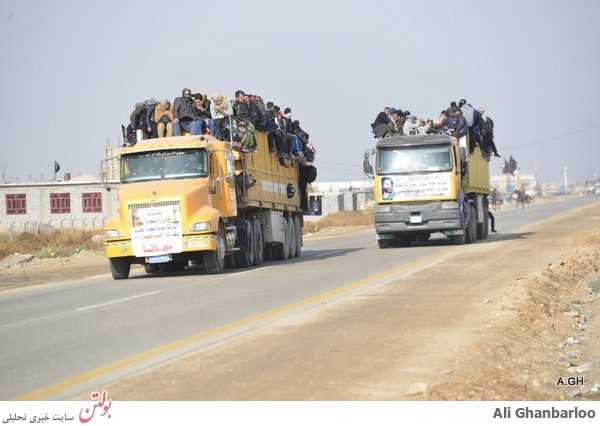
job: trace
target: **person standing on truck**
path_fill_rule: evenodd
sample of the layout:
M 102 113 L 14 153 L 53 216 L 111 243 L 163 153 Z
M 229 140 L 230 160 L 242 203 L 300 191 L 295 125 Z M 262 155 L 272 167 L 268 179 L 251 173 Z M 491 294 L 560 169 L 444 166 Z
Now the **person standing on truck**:
M 493 120 L 485 114 L 485 109 L 481 106 L 478 110 L 482 118 L 483 124 L 481 132 L 484 146 L 488 147 L 493 153 L 495 157 L 500 157 L 500 156 L 495 145 L 493 132 L 494 124 Z M 488 150 L 488 155 L 490 153 Z
M 470 153 L 472 153 L 476 145 L 478 145 L 484 155 L 487 155 L 489 149 L 482 141 L 480 132 L 484 124 L 480 112 L 464 99 L 460 99 L 458 106 L 461 110 L 468 125 L 470 142 L 469 145 Z
M 184 88 L 182 91 L 182 96 L 175 98 L 173 106 L 173 113 L 174 117 L 173 122 L 173 130 L 174 136 L 180 136 L 183 129 L 189 133 L 189 134 L 194 135 L 196 130 L 196 116 L 193 109 L 192 91 L 188 88 Z
M 490 211 L 489 206 L 489 200 L 488 195 L 487 195 L 483 197 L 483 199 L 484 205 L 487 211 L 489 220 L 490 220 L 491 230 L 492 232 L 497 233 L 497 231 L 495 228 L 495 218 L 492 212 Z

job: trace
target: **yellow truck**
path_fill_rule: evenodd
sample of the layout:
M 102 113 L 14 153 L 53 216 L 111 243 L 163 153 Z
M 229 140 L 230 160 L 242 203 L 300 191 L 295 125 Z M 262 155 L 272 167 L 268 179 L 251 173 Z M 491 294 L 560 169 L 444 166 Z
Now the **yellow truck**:
M 385 248 L 427 241 L 432 233 L 441 233 L 449 237 L 454 244 L 472 243 L 477 239 L 486 239 L 489 234 L 488 208 L 487 197 L 489 193 L 489 162 L 477 145 L 472 154 L 459 144 L 457 138 L 444 134 L 423 134 L 421 135 L 395 136 L 379 139 L 375 147 L 365 152 L 363 164 L 364 172 L 374 180 L 374 220 L 379 248 Z
M 218 140 L 210 135 L 182 136 L 142 140 L 133 146 L 120 148 L 115 159 L 104 159 L 101 166 L 103 181 L 107 189 L 116 188 L 119 192 L 119 213 L 107 221 L 104 227 L 106 256 L 114 279 L 128 279 L 132 263 L 143 265 L 147 273 L 182 270 L 190 265 L 203 265 L 208 273 L 219 274 L 227 267 L 250 267 L 272 259 L 283 260 L 299 256 L 302 248 L 303 211 L 306 205 L 306 182 L 301 180 L 300 165 L 296 164 L 285 167 L 279 164 L 276 154 L 270 152 L 266 133 L 256 131 L 257 148 L 256 152 L 242 152 L 232 149 L 232 143 Z M 111 184 L 105 171 L 110 169 L 109 161 L 117 163 L 119 179 L 118 185 Z

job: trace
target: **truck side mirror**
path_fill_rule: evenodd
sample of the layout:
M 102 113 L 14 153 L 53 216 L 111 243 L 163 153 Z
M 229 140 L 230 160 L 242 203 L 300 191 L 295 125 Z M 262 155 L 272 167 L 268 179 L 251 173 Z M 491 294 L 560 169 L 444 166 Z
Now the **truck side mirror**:
M 373 150 L 369 150 L 364 153 L 363 168 L 365 174 L 369 177 L 373 177 L 374 173 L 373 167 L 370 160 L 371 160 L 373 154 Z
M 369 160 L 370 159 L 364 159 L 363 162 L 363 169 L 365 174 L 370 177 L 373 177 L 373 168 Z

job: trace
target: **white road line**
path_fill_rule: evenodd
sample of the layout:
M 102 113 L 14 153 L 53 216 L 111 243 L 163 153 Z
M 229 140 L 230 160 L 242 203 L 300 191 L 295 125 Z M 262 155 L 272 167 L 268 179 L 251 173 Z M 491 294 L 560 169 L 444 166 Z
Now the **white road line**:
M 332 251 L 320 254 L 315 257 L 320 257 L 327 256 L 338 253 L 344 252 L 344 250 L 334 250 L 336 251 Z
M 154 291 L 147 293 L 141 294 L 134 296 L 116 300 L 100 304 L 88 306 L 80 308 L 77 308 L 76 311 L 83 311 L 92 309 L 122 302 L 138 298 L 148 296 L 154 294 L 162 292 L 160 291 Z

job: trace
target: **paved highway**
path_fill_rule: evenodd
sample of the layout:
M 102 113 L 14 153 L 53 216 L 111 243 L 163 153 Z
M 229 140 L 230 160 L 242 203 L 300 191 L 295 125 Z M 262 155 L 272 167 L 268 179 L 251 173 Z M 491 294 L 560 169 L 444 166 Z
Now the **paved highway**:
M 133 270 L 130 280 L 114 281 L 109 275 L 67 284 L 58 284 L 9 292 L 0 294 L 0 399 L 5 400 L 18 399 L 61 400 L 102 388 L 104 384 L 190 352 L 236 336 L 307 309 L 353 295 L 357 291 L 391 281 L 468 250 L 475 250 L 500 239 L 526 238 L 528 234 L 520 231 L 521 227 L 560 215 L 568 221 L 568 209 L 597 201 L 597 197 L 573 197 L 558 202 L 534 203 L 525 211 L 508 206 L 495 213 L 499 234 L 492 234 L 489 240 L 472 245 L 452 246 L 445 237 L 433 238 L 429 242 L 410 247 L 381 250 L 377 247 L 372 230 L 349 235 L 306 241 L 301 257 L 287 262 L 267 262 L 260 268 L 227 270 L 223 275 L 208 275 L 199 268 L 176 274 L 146 275 L 140 268 Z

